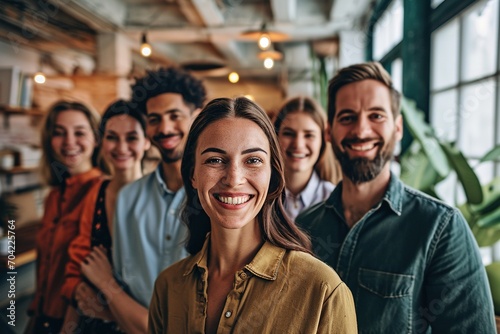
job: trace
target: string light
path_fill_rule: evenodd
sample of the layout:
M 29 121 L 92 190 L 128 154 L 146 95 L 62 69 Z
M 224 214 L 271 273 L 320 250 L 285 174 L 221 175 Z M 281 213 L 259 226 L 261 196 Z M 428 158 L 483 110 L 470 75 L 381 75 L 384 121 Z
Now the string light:
M 238 73 L 234 72 L 231 72 L 228 76 L 228 80 L 232 83 L 237 83 L 239 81 L 239 77 Z
M 266 58 L 263 63 L 265 68 L 269 70 L 273 68 L 274 64 L 274 60 L 271 58 Z
M 152 49 L 148 42 L 147 43 L 146 33 L 143 33 L 141 41 L 141 50 L 140 48 L 141 54 L 145 57 L 149 57 L 152 53 Z
M 43 72 L 39 71 L 40 72 L 35 73 L 34 77 L 34 81 L 39 84 L 41 84 L 45 83 L 46 79 L 46 78 Z
M 271 45 L 271 40 L 268 34 L 264 33 L 262 33 L 258 41 L 259 48 L 262 50 L 267 50 Z

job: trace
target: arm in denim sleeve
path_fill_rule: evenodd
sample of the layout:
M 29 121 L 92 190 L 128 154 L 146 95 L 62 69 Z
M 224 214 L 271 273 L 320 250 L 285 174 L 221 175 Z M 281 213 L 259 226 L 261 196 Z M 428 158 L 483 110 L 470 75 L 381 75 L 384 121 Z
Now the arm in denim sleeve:
M 428 264 L 424 281 L 425 304 L 424 308 L 420 309 L 414 320 L 417 324 L 417 328 L 431 327 L 433 332 L 492 333 L 496 332 L 492 300 L 485 270 L 480 257 L 477 244 L 464 218 L 457 209 L 449 209 L 440 216 L 440 221 L 434 237 L 431 242 L 428 258 Z
M 126 224 L 125 220 L 128 211 L 126 205 L 125 196 L 122 188 L 122 191 L 119 191 L 117 197 L 115 207 L 115 211 L 113 221 L 113 230 L 112 234 L 113 238 L 112 245 L 113 271 L 115 275 L 118 280 L 123 281 L 123 243 L 127 241 L 123 239 L 127 232 L 122 230 Z

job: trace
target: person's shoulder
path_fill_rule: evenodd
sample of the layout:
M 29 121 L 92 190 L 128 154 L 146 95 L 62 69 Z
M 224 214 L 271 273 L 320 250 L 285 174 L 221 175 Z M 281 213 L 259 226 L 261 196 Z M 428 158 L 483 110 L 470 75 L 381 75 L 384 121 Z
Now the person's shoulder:
M 459 211 L 457 208 L 452 206 L 437 198 L 431 196 L 421 191 L 411 187 L 403 183 L 403 188 L 405 196 L 406 202 L 414 204 L 418 203 L 420 207 L 425 208 L 425 210 L 433 210 L 441 212 L 458 213 Z
M 184 280 L 186 273 L 193 269 L 194 266 L 193 261 L 193 256 L 189 256 L 174 263 L 168 267 L 163 270 L 158 276 L 156 281 L 160 283 L 175 282 L 180 280 Z
M 326 200 L 318 203 L 306 209 L 299 214 L 296 218 L 296 222 L 310 221 L 317 218 L 322 217 L 327 207 L 327 203 L 328 197 Z
M 154 172 L 145 175 L 138 179 L 123 186 L 118 195 L 123 198 L 133 197 L 138 194 L 141 194 L 141 190 L 151 191 L 151 184 L 154 180 Z
M 288 252 L 290 267 L 291 265 L 291 271 L 302 277 L 307 277 L 307 282 L 314 283 L 328 284 L 332 290 L 334 289 L 343 282 L 334 269 L 312 255 L 305 252 L 292 250 Z

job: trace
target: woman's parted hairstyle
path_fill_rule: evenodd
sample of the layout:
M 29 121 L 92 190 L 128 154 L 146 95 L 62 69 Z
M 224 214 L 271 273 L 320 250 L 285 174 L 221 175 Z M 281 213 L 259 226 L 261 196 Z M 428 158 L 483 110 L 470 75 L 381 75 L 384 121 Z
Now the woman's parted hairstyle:
M 242 118 L 250 120 L 259 126 L 266 135 L 269 141 L 272 173 L 267 198 L 257 217 L 264 239 L 275 245 L 288 249 L 297 250 L 311 253 L 311 242 L 307 235 L 300 230 L 286 215 L 281 200 L 285 185 L 283 164 L 278 141 L 272 123 L 264 111 L 255 103 L 245 97 L 239 97 L 234 99 L 224 98 L 214 99 L 205 106 L 193 123 L 188 136 L 181 166 L 181 171 L 187 197 L 182 214 L 182 218 L 187 225 L 190 233 L 187 243 L 187 249 L 190 254 L 195 254 L 201 250 L 207 233 L 211 230 L 210 219 L 201 206 L 196 189 L 194 189 L 191 182 L 194 171 L 196 149 L 200 135 L 207 127 L 219 120 L 229 118 Z
M 100 116 L 96 111 L 80 102 L 61 100 L 52 105 L 49 109 L 45 118 L 41 132 L 42 155 L 41 160 L 41 174 L 44 181 L 51 186 L 57 186 L 63 183 L 66 170 L 65 166 L 58 162 L 55 157 L 51 142 L 55 128 L 57 117 L 61 112 L 70 111 L 77 111 L 83 113 L 89 122 L 92 132 L 97 144 L 100 140 L 99 127 Z M 105 173 L 109 172 L 107 165 L 103 165 L 99 166 L 98 159 L 98 149 L 95 148 L 92 157 L 92 165 L 95 167 L 100 167 Z
M 276 133 L 278 136 L 283 121 L 289 114 L 294 113 L 302 112 L 310 116 L 313 120 L 321 129 L 321 142 L 322 142 L 318 159 L 315 165 L 315 169 L 321 179 L 337 184 L 339 181 L 341 176 L 341 172 L 337 162 L 336 161 L 329 143 L 325 140 L 326 122 L 326 114 L 322 107 L 312 98 L 304 96 L 298 96 L 289 99 L 281 106 L 275 119 L 274 124 Z
M 101 121 L 99 127 L 100 138 L 104 138 L 106 127 L 107 122 L 112 118 L 118 116 L 127 115 L 131 117 L 136 120 L 139 124 L 142 130 L 145 137 L 146 137 L 146 130 L 147 122 L 145 114 L 137 108 L 130 102 L 122 99 L 119 99 L 109 105 L 102 116 Z M 99 151 L 98 160 L 100 167 L 105 165 L 110 172 L 109 174 L 113 174 L 113 167 L 108 164 L 104 159 L 100 151 L 102 145 L 99 145 Z
M 336 99 L 336 95 L 341 88 L 346 85 L 368 79 L 370 79 L 378 81 L 385 85 L 390 91 L 391 101 L 391 107 L 394 118 L 396 118 L 400 113 L 400 93 L 394 88 L 392 80 L 389 74 L 379 62 L 368 62 L 353 65 L 340 69 L 338 73 L 330 80 L 328 88 L 328 120 L 329 124 L 332 124 L 336 111 L 335 109 Z

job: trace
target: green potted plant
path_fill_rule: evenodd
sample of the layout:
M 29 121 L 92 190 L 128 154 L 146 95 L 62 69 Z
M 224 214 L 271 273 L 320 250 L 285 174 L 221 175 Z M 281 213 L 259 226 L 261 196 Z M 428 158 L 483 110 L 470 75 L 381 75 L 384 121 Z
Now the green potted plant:
M 436 137 L 431 126 L 424 121 L 423 112 L 417 109 L 416 104 L 412 101 L 403 98 L 402 105 L 402 112 L 405 123 L 414 139 L 408 150 L 400 156 L 401 170 L 401 179 L 406 183 L 435 197 L 439 198 L 434 187 L 447 177 L 451 171 L 455 173 L 464 190 L 466 201 L 462 203 L 455 203 L 466 219 L 477 242 L 480 247 L 491 246 L 500 240 L 500 176 L 486 184 L 482 185 L 472 167 L 462 153 L 455 147 L 454 143 L 444 142 Z M 500 262 L 494 262 L 486 267 L 493 298 L 496 314 L 500 316 Z M 500 160 L 500 145 L 495 147 L 482 158 L 479 163 Z

